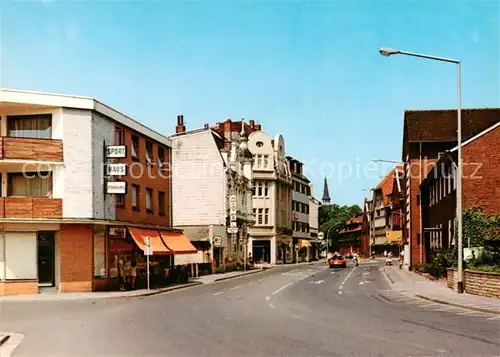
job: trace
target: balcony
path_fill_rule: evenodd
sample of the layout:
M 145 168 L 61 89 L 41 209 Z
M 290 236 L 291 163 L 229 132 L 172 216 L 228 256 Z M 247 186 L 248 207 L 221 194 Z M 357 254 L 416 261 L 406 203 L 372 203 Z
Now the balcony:
M 0 197 L 0 218 L 22 218 L 26 219 L 45 218 L 62 218 L 62 199 L 52 198 L 24 197 Z
M 5 160 L 23 160 L 38 161 L 63 162 L 63 144 L 61 140 L 51 139 L 21 138 L 19 137 L 0 137 L 0 159 Z

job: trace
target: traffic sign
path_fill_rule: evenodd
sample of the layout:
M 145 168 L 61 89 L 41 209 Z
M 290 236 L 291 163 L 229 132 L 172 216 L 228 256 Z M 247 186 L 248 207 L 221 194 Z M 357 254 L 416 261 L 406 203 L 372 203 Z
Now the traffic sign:
M 227 232 L 231 234 L 235 234 L 238 233 L 238 228 L 236 227 L 229 227 L 228 229 L 227 227 Z

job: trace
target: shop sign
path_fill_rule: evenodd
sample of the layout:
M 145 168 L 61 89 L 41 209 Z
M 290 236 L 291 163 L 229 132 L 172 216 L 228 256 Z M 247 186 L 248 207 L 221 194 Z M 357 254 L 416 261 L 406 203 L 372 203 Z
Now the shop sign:
M 215 236 L 213 239 L 213 244 L 218 247 L 222 246 L 222 237 L 218 236 Z
M 227 232 L 231 234 L 235 234 L 238 233 L 238 228 L 236 227 L 229 227 L 231 228 L 227 228 Z
M 150 244 L 150 237 L 145 237 L 144 255 L 147 256 L 153 255 L 153 252 L 152 248 Z
M 230 209 L 230 215 L 236 215 L 237 214 L 237 210 L 235 209 Z
M 237 207 L 237 202 L 235 201 L 231 201 L 230 204 L 230 209 L 236 209 Z
M 231 223 L 230 221 L 230 227 L 232 228 L 236 228 L 237 226 L 237 222 L 236 221 L 232 221 Z
M 237 220 L 237 215 L 235 214 L 231 214 L 230 217 L 230 221 L 232 222 L 236 222 Z
M 324 233 L 323 232 L 319 232 L 318 235 L 318 239 L 323 240 L 324 238 Z
M 106 158 L 126 158 L 127 152 L 126 147 L 125 145 L 122 145 L 118 146 L 107 146 L 106 149 Z
M 125 228 L 114 227 L 110 227 L 109 230 L 110 237 L 111 236 L 118 238 L 125 238 Z
M 126 194 L 127 190 L 127 183 L 122 181 L 108 181 L 107 184 L 106 182 L 107 186 L 106 192 L 109 194 Z
M 120 164 L 107 164 L 106 167 L 106 175 L 109 176 L 125 176 L 126 174 L 126 170 L 127 166 L 128 165 L 119 163 Z

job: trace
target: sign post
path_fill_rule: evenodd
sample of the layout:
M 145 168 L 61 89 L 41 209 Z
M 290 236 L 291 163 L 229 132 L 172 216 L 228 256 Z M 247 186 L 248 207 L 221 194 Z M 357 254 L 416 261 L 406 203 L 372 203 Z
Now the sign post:
M 150 290 L 150 259 L 149 257 L 152 253 L 150 243 L 150 237 L 148 236 L 149 237 L 145 237 L 145 248 L 144 252 L 146 256 L 147 262 L 147 289 Z

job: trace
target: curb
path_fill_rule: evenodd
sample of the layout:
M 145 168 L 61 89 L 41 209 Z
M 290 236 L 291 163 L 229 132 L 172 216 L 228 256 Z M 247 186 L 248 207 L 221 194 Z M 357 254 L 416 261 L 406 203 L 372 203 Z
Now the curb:
M 134 298 L 138 297 L 151 296 L 169 292 L 183 289 L 196 286 L 198 285 L 202 285 L 204 283 L 198 282 L 193 282 L 173 287 L 169 288 L 161 289 L 156 290 L 135 295 L 108 297 L 111 298 Z
M 473 307 L 465 305 L 456 304 L 441 300 L 427 297 L 419 294 L 415 294 L 414 296 L 424 300 L 433 302 L 445 305 L 456 307 L 469 310 L 487 313 L 498 315 L 500 315 L 500 311 L 499 310 L 495 310 L 480 308 Z
M 244 274 L 232 276 L 219 278 L 214 280 L 213 283 L 227 280 L 244 277 L 244 276 L 251 275 L 263 272 L 269 269 L 260 269 L 258 270 L 249 272 Z M 204 283 L 199 283 L 202 284 Z

